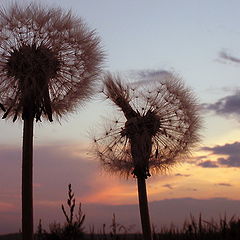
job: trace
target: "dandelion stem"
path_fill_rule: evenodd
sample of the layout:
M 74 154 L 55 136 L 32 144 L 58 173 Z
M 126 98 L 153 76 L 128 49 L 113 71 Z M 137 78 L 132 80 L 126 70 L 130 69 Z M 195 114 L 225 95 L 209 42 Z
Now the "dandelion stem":
M 33 121 L 34 119 L 30 117 L 24 120 L 23 137 L 23 141 L 22 164 L 22 235 L 22 239 L 27 240 L 32 240 L 33 238 L 33 189 L 32 185 L 33 179 L 33 128 Z
M 148 207 L 148 203 L 146 186 L 146 182 L 145 178 L 141 177 L 137 177 L 138 190 L 139 206 L 141 220 L 143 235 L 143 239 L 146 240 L 152 240 L 151 229 L 150 219 Z

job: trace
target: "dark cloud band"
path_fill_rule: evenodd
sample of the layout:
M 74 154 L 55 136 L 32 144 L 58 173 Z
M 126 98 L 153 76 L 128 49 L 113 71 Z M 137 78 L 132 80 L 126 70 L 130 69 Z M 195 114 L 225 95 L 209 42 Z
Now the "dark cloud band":
M 219 115 L 230 116 L 230 115 L 234 115 L 238 117 L 240 117 L 240 91 L 238 91 L 232 95 L 230 95 L 220 99 L 214 103 L 210 104 L 204 104 L 202 105 L 203 109 L 208 111 L 212 111 Z
M 224 167 L 235 167 L 239 168 L 240 166 L 240 142 L 234 142 L 234 143 L 222 145 L 217 145 L 213 147 L 205 147 L 201 148 L 201 150 L 209 152 L 214 155 L 219 155 L 219 159 L 218 157 L 216 161 L 207 160 L 199 163 L 196 165 L 206 168 L 216 168 L 221 166 Z M 224 158 L 223 156 L 224 154 Z

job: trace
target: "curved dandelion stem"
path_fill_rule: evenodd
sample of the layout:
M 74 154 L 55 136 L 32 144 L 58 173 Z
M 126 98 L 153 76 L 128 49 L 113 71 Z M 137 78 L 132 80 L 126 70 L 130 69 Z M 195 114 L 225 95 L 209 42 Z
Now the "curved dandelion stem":
M 148 207 L 148 203 L 146 186 L 146 182 L 145 178 L 143 178 L 137 177 L 138 194 L 139 204 L 140 215 L 141 219 L 141 223 L 142 227 L 143 235 L 144 240 L 152 240 L 151 228 L 149 212 Z

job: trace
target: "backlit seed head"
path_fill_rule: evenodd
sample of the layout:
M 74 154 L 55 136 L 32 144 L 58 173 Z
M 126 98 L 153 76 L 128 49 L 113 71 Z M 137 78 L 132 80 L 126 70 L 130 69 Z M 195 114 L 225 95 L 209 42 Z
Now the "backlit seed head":
M 21 6 L 14 4 L 7 9 L 0 9 L 0 102 L 4 107 L 6 111 L 3 118 L 12 117 L 14 121 L 20 116 L 24 119 L 30 118 L 34 118 L 38 121 L 42 117 L 46 117 L 52 122 L 52 115 L 59 117 L 69 111 L 73 111 L 79 103 L 91 96 L 98 76 L 101 71 L 104 55 L 100 45 L 100 41 L 94 31 L 89 30 L 84 22 L 80 19 L 72 15 L 71 12 L 65 12 L 60 9 L 53 8 L 47 9 L 33 3 L 27 6 Z
M 194 97 L 189 89 L 185 87 L 179 78 L 172 74 L 159 79 L 156 84 L 146 89 L 135 89 L 133 92 L 131 87 L 123 82 L 120 78 L 109 73 L 104 76 L 105 89 L 103 91 L 122 112 L 122 120 L 111 125 L 108 130 L 108 135 L 100 135 L 100 137 L 95 137 L 95 143 L 96 151 L 103 165 L 107 170 L 127 176 L 131 174 L 138 177 L 146 178 L 150 176 L 150 172 L 152 173 L 165 170 L 177 162 L 190 154 L 192 149 L 199 141 L 199 131 L 201 123 L 198 113 L 198 106 Z

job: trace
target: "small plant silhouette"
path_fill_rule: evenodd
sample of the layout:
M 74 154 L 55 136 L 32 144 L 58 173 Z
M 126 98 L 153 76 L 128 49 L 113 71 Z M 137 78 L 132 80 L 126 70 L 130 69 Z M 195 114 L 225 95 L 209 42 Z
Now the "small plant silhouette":
M 38 225 L 38 229 L 36 233 L 36 239 L 39 240 L 72 240 L 83 239 L 84 234 L 83 229 L 83 225 L 85 218 L 85 213 L 84 215 L 81 209 L 81 203 L 79 203 L 78 211 L 75 215 L 75 199 L 74 194 L 72 191 L 71 184 L 69 184 L 68 187 L 68 194 L 67 205 L 69 209 L 69 213 L 68 214 L 63 204 L 62 205 L 61 207 L 66 220 L 65 224 L 62 227 L 60 223 L 55 222 L 50 224 L 49 227 L 50 232 L 49 233 L 42 228 L 41 219 L 40 220 Z
M 75 110 L 78 105 L 90 97 L 94 89 L 94 84 L 100 71 L 103 58 L 103 54 L 100 45 L 100 41 L 94 31 L 90 31 L 82 20 L 72 15 L 71 12 L 65 12 L 58 8 L 45 9 L 39 5 L 32 4 L 25 6 L 21 6 L 15 3 L 7 9 L 1 8 L 0 13 L 0 94 L 1 109 L 5 111 L 3 118 L 12 118 L 13 122 L 20 118 L 24 121 L 23 134 L 22 173 L 22 231 L 24 240 L 33 240 L 33 229 L 32 170 L 33 163 L 32 159 L 33 147 L 33 125 L 34 119 L 39 122 L 43 118 L 47 118 L 51 123 L 53 120 L 53 116 L 60 117 L 67 112 Z
M 100 136 L 94 138 L 96 148 L 96 152 L 106 170 L 126 176 L 132 175 L 137 178 L 139 204 L 144 240 L 152 240 L 146 188 L 146 179 L 151 176 L 150 173 L 163 172 L 180 160 L 188 156 L 192 149 L 199 140 L 199 136 L 198 131 L 200 126 L 200 122 L 198 114 L 198 106 L 190 90 L 186 88 L 180 80 L 171 73 L 163 79 L 155 79 L 156 84 L 149 88 L 142 89 L 142 91 L 123 83 L 122 79 L 118 76 L 107 73 L 104 77 L 104 88 L 102 92 L 121 110 L 122 115 L 119 119 L 112 121 L 112 123 Z
M 75 215 L 76 219 L 74 222 L 74 217 L 75 201 L 74 194 L 72 191 L 71 184 L 69 184 L 68 189 L 68 197 L 67 204 L 69 208 L 69 216 L 67 213 L 64 207 L 64 205 L 62 205 L 62 210 L 66 219 L 67 222 L 64 229 L 64 234 L 66 237 L 66 239 L 76 239 L 81 236 L 82 236 L 83 232 L 83 230 L 82 226 L 85 219 L 85 215 L 82 213 L 81 206 L 81 202 L 79 205 L 78 212 L 79 213 Z

